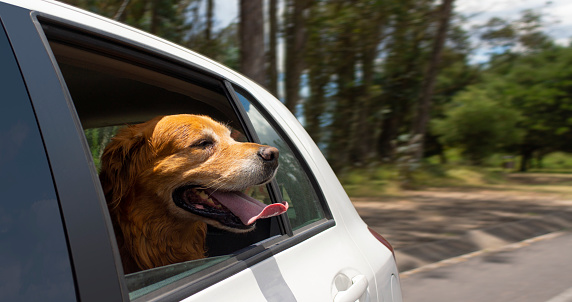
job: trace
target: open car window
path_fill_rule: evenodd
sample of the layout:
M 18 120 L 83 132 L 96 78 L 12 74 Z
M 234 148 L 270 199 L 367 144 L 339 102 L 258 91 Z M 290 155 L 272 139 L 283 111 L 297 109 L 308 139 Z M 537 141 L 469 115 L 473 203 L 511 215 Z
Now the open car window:
M 232 137 L 238 141 L 247 141 L 249 136 L 245 129 L 221 81 L 190 69 L 180 67 L 165 60 L 142 53 L 134 54 L 134 50 L 115 47 L 115 52 L 99 51 L 103 46 L 95 47 L 85 42 L 77 45 L 61 38 L 63 34 L 53 35 L 47 34 L 50 46 L 82 126 L 92 157 L 95 168 L 99 173 L 103 151 L 114 135 L 122 128 L 147 121 L 157 116 L 179 114 L 198 114 L 208 116 L 230 128 Z M 205 251 L 207 258 L 164 266 L 125 275 L 125 281 L 129 291 L 129 296 L 133 300 L 158 291 L 167 291 L 183 284 L 199 280 L 225 268 L 252 254 L 252 249 L 284 233 L 278 217 L 258 220 L 256 230 L 238 234 L 208 226 Z M 267 204 L 275 203 L 266 185 L 247 188 L 244 193 Z M 89 41 L 96 44 L 105 42 Z
M 297 150 L 267 113 L 249 93 L 219 76 L 184 62 L 177 61 L 162 53 L 134 46 L 127 41 L 103 38 L 98 34 L 90 35 L 90 29 L 77 31 L 71 26 L 48 22 L 42 25 L 61 78 L 62 86 L 66 88 L 83 129 L 86 144 L 92 159 L 94 171 L 100 172 L 103 151 L 120 129 L 151 120 L 158 116 L 181 114 L 193 114 L 206 115 L 228 127 L 234 140 L 255 142 L 276 147 L 281 152 L 278 161 L 280 166 L 274 180 L 267 184 L 248 188 L 241 192 L 266 204 L 287 201 L 290 207 L 286 214 L 256 221 L 256 227 L 252 232 L 236 233 L 208 226 L 205 245 L 206 258 L 170 264 L 125 275 L 124 279 L 131 300 L 139 301 L 176 294 L 182 298 L 224 279 L 328 228 L 335 224 L 315 180 Z

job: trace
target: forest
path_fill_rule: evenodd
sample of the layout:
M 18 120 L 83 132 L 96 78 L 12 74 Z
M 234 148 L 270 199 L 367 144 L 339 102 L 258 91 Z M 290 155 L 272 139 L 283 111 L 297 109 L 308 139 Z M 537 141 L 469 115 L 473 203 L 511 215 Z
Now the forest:
M 238 0 L 239 12 L 230 24 L 220 27 L 215 5 L 224 5 L 224 1 L 201 0 L 64 0 L 68 3 L 144 30 L 186 47 L 237 70 L 265 87 L 287 106 L 296 116 L 324 153 L 332 166 L 339 173 L 359 168 L 386 166 L 397 167 L 406 178 L 417 169 L 431 163 L 439 165 L 452 162 L 475 166 L 500 165 L 522 171 L 542 167 L 546 155 L 572 153 L 572 45 L 559 45 L 543 31 L 547 22 L 541 12 L 526 10 L 510 19 L 495 18 L 470 26 L 471 17 L 455 14 L 455 0 Z M 481 49 L 489 49 L 485 61 L 474 61 L 474 54 Z

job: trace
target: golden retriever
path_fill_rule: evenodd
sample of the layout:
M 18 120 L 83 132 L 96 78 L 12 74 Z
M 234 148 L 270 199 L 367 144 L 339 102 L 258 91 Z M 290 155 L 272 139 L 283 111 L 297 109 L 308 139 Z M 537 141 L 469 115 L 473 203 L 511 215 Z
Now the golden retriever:
M 279 151 L 273 147 L 252 143 L 237 142 L 232 138 L 230 129 L 206 116 L 184 114 L 158 117 L 147 122 L 122 129 L 106 147 L 102 156 L 100 179 L 105 194 L 118 243 L 125 273 L 129 273 L 180 262 L 204 258 L 207 224 L 234 232 L 246 232 L 253 229 L 256 219 L 270 217 L 284 213 L 288 207 L 287 203 L 267 205 L 239 192 L 249 187 L 268 183 L 274 176 L 278 166 Z

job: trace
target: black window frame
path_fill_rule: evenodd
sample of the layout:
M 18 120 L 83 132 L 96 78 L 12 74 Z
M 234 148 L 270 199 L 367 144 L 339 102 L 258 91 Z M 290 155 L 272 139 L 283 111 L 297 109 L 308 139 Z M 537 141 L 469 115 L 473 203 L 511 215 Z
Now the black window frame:
M 99 181 L 95 176 L 91 159 L 85 152 L 85 139 L 79 135 L 80 124 L 73 112 L 71 101 L 62 86 L 45 45 L 45 37 L 41 31 L 35 14 L 29 10 L 0 2 L 0 15 L 26 84 L 40 130 L 54 182 L 62 215 L 70 253 L 78 298 L 82 301 L 110 301 L 120 299 L 128 301 L 126 288 L 118 276 L 118 272 L 122 270 L 118 261 L 120 257 L 107 222 L 109 215 L 102 206 L 102 191 L 96 189 Z
M 54 16 L 0 3 L 0 14 L 7 25 L 6 31 L 13 44 L 24 77 L 30 90 L 30 94 L 44 139 L 47 152 L 54 177 L 68 237 L 68 244 L 72 257 L 78 295 L 82 301 L 117 300 L 119 296 L 124 302 L 129 300 L 119 254 L 105 201 L 78 116 L 49 46 L 47 36 L 61 29 L 114 44 L 123 51 L 128 50 L 135 54 L 139 53 L 154 57 L 161 62 L 160 69 L 164 70 L 164 63 L 187 73 L 191 72 L 198 78 L 215 79 L 221 83 L 239 118 L 251 141 L 259 141 L 251 123 L 235 93 L 234 86 L 245 91 L 257 103 L 256 107 L 280 134 L 300 161 L 318 196 L 327 218 L 299 229 L 294 234 L 289 227 L 289 221 L 285 215 L 280 218 L 282 235 L 267 239 L 235 257 L 235 262 L 222 264 L 192 276 L 192 283 L 186 278 L 174 284 L 146 295 L 134 301 L 173 301 L 185 298 L 318 234 L 334 226 L 335 222 L 319 185 L 307 162 L 289 136 L 255 97 L 239 84 L 191 62 L 183 61 L 172 55 L 106 32 Z M 81 229 L 86 223 L 93 224 L 92 234 L 98 239 L 85 247 Z M 275 182 L 269 187 L 274 200 L 279 200 L 280 194 Z M 74 176 L 82 181 L 79 186 L 65 171 L 72 168 L 76 170 Z M 93 210 L 93 214 L 74 217 L 87 209 Z M 99 263 L 95 269 L 93 259 L 100 259 Z M 79 201 L 81 195 L 88 196 Z M 137 59 L 136 55 L 129 60 Z
M 73 270 L 67 242 L 67 238 L 53 178 L 39 127 L 26 85 L 2 22 L 2 15 L 0 11 L 0 67 L 1 88 L 2 99 L 0 110 L 2 117 L 0 124 L 0 134 L 4 146 L 0 145 L 0 178 L 3 182 L 0 186 L 0 211 L 3 215 L 0 254 L 0 266 L 5 270 L 0 270 L 0 277 L 4 282 L 0 286 L 6 287 L 6 280 L 12 278 L 8 283 L 13 282 L 13 286 L 2 293 L 2 298 L 17 301 L 27 301 L 31 299 L 51 301 L 79 301 L 75 288 Z M 18 274 L 12 275 L 17 270 Z
M 246 89 L 240 85 L 231 82 L 227 80 L 226 83 L 228 89 L 232 92 L 236 102 L 240 103 L 236 94 L 237 92 L 245 96 L 256 108 L 265 119 L 285 142 L 301 165 L 304 172 L 307 176 L 310 182 L 310 184 L 317 196 L 319 203 L 323 210 L 326 220 L 334 220 L 333 216 L 325 197 L 317 180 L 307 161 L 290 137 L 270 113 L 265 108 L 259 100 L 255 97 Z M 256 133 L 256 130 L 251 123 L 243 107 L 241 105 L 241 114 L 243 114 L 248 121 L 252 132 Z M 278 191 L 278 186 L 274 180 L 275 190 Z M 308 225 L 311 227 L 316 223 Z M 302 228 L 302 230 L 306 229 L 307 228 Z M 301 230 L 297 230 L 296 233 Z M 288 220 L 288 225 L 290 224 Z

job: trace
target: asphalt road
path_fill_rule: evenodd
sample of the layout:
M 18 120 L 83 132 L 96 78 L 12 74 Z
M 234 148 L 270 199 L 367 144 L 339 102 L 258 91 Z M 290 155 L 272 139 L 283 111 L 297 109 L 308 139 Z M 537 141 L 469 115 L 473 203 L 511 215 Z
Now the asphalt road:
M 541 239 L 526 243 L 519 243 L 506 248 L 489 252 L 479 253 L 473 256 L 464 258 L 457 258 L 447 264 L 437 265 L 432 269 L 404 275 L 401 280 L 404 302 L 431 301 L 447 302 L 452 301 L 471 302 L 475 301 L 498 302 L 516 301 L 523 302 L 572 302 L 572 233 L 567 232 L 548 235 Z

